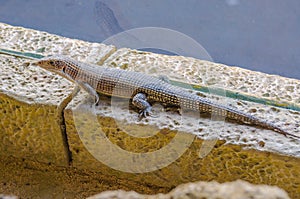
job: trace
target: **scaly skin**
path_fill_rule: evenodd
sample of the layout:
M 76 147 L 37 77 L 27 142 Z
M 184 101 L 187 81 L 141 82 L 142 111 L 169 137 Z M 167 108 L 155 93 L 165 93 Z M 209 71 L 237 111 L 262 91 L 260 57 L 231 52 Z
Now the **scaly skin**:
M 151 114 L 151 106 L 148 101 L 161 103 L 167 105 L 181 107 L 187 109 L 211 114 L 246 124 L 259 126 L 263 128 L 272 130 L 283 135 L 298 138 L 300 137 L 286 132 L 278 127 L 268 122 L 255 117 L 232 108 L 214 103 L 197 95 L 191 93 L 184 89 L 172 85 L 162 80 L 141 73 L 112 68 L 106 68 L 95 65 L 84 63 L 62 56 L 51 56 L 40 60 L 35 63 L 34 64 L 60 75 L 76 83 L 90 94 L 96 98 L 96 102 L 98 102 L 99 98 L 97 93 L 124 98 L 128 98 L 132 99 L 132 104 L 141 110 L 140 114 L 144 116 Z

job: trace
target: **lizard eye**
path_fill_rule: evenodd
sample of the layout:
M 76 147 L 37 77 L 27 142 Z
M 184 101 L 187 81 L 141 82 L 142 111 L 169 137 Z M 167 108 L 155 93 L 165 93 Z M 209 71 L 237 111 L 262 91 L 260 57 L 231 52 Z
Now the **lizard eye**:
M 50 61 L 50 63 L 49 61 L 50 65 L 54 65 L 54 61 Z

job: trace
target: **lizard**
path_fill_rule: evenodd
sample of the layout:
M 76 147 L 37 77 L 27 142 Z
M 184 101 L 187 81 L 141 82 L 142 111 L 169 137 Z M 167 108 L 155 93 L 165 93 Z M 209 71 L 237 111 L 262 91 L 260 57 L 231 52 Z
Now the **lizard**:
M 186 89 L 173 85 L 162 79 L 151 76 L 143 73 L 108 67 L 99 66 L 99 65 L 80 62 L 74 59 L 61 55 L 55 55 L 53 56 L 45 57 L 34 62 L 32 64 L 57 74 L 75 83 L 95 98 L 95 104 L 99 103 L 99 94 L 104 94 L 104 95 L 130 99 L 133 106 L 139 109 L 139 116 L 144 117 L 151 115 L 152 101 L 166 105 L 185 108 L 189 110 L 212 114 L 231 120 L 248 125 L 255 125 L 262 128 L 274 131 L 283 135 L 300 139 L 300 136 L 289 133 L 276 126 L 270 122 L 258 118 L 248 113 L 243 112 L 231 107 L 219 104 L 190 92 Z

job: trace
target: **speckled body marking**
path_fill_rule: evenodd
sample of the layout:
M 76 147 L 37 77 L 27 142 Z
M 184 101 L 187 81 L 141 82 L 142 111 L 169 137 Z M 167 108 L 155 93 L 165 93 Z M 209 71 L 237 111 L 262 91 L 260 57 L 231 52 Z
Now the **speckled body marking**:
M 269 129 L 284 135 L 296 138 L 300 138 L 298 136 L 288 133 L 276 126 L 266 121 L 257 118 L 251 115 L 226 106 L 220 105 L 212 102 L 197 95 L 191 93 L 187 90 L 170 84 L 165 81 L 159 79 L 142 73 L 112 68 L 107 68 L 81 62 L 62 56 L 54 56 L 50 57 L 44 58 L 34 63 L 34 64 L 60 75 L 76 83 L 90 94 L 95 96 L 96 102 L 99 100 L 98 93 L 113 96 L 132 99 L 132 104 L 140 109 L 140 115 L 146 116 L 151 114 L 151 104 L 148 102 L 158 102 L 166 105 L 175 106 L 204 113 L 208 113 L 246 124 L 259 126 L 266 129 Z

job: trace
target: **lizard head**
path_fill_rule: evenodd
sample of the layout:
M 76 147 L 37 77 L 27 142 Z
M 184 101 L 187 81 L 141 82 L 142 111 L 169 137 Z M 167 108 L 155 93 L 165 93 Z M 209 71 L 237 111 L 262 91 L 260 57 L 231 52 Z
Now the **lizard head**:
M 39 60 L 33 63 L 35 65 L 40 66 L 40 67 L 52 72 L 59 73 L 64 73 L 66 66 L 67 68 L 67 63 L 65 62 L 63 58 L 55 56 L 49 56 L 51 57 L 46 57 Z

